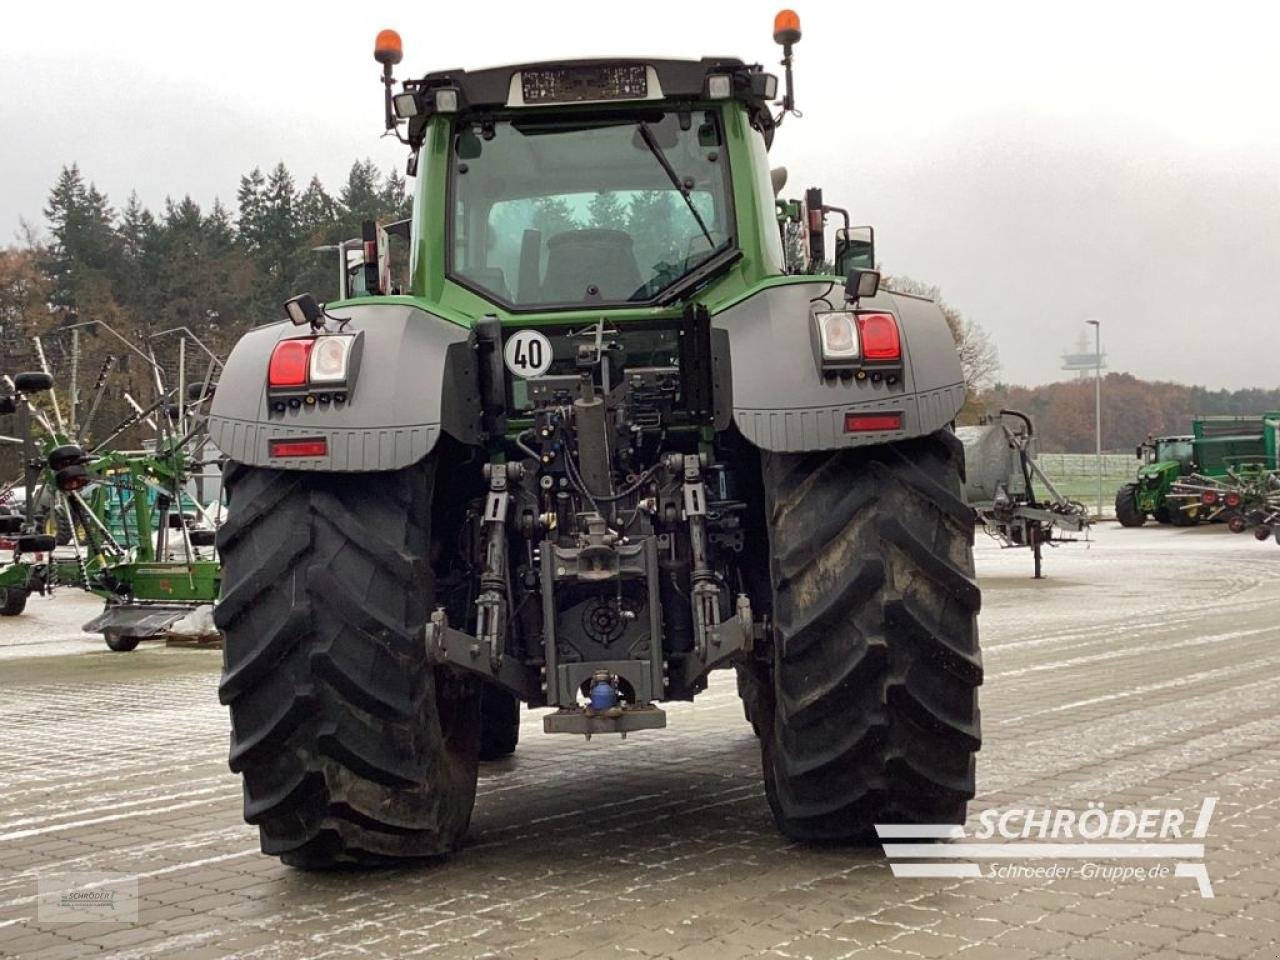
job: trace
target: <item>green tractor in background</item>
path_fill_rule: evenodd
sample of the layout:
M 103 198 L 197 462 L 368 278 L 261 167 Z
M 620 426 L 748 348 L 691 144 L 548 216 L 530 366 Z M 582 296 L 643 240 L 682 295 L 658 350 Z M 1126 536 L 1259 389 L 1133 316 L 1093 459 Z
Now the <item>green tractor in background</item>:
M 1150 438 L 1137 447 L 1136 456 L 1141 462 L 1135 481 L 1122 485 L 1117 491 L 1115 501 L 1116 518 L 1125 527 L 1141 527 L 1149 515 L 1159 522 L 1183 526 L 1193 525 L 1198 519 L 1198 507 L 1192 504 L 1184 511 L 1168 500 L 1173 485 L 1179 478 L 1192 474 L 1194 467 L 1194 437 L 1185 435 Z
M 1179 482 L 1193 476 L 1210 481 L 1222 481 L 1239 470 L 1272 471 L 1280 470 L 1280 457 L 1277 452 L 1280 429 L 1280 412 L 1267 412 L 1260 416 L 1228 415 L 1198 416 L 1192 422 L 1192 434 L 1149 439 L 1137 448 L 1137 458 L 1142 461 L 1135 482 L 1122 485 L 1117 492 L 1115 504 L 1117 520 L 1125 527 L 1142 526 L 1147 516 L 1178 526 L 1190 526 L 1203 519 L 1230 519 L 1230 513 L 1211 503 L 1171 495 Z

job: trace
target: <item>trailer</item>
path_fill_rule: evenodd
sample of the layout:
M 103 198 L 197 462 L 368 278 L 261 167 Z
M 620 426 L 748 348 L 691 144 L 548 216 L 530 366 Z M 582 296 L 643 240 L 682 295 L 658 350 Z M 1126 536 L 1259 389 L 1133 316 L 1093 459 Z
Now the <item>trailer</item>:
M 1077 540 L 1067 534 L 1087 534 L 1090 522 L 1086 506 L 1062 495 L 1035 462 L 1037 443 L 1031 418 L 1017 411 L 1001 410 L 995 419 L 979 425 L 958 427 L 956 431 L 964 446 L 966 475 L 964 492 L 979 524 L 1006 547 L 1031 549 L 1034 560 L 1034 579 L 1042 579 L 1042 546 Z M 1044 497 L 1037 495 L 1036 484 L 1043 488 Z

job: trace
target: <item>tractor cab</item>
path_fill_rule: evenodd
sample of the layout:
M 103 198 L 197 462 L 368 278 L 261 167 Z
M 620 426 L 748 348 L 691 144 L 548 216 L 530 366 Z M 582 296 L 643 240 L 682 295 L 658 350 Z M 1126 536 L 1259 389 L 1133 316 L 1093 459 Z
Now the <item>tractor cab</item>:
M 506 325 L 582 312 L 594 323 L 604 309 L 620 321 L 676 314 L 692 299 L 714 308 L 744 297 L 767 279 L 792 274 L 874 274 L 875 257 L 871 228 L 852 225 L 845 209 L 824 204 L 821 189 L 810 188 L 801 200 L 778 200 L 779 181 L 766 156 L 776 129 L 796 109 L 790 59 L 801 30 L 795 13 L 784 10 L 775 22 L 774 39 L 783 48 L 783 78 L 732 56 L 682 60 L 640 58 L 547 61 L 475 70 L 444 69 L 398 83 L 391 72 L 402 56 L 400 37 L 392 30 L 379 33 L 374 56 L 383 66 L 386 128 L 410 148 L 408 172 L 415 180 L 409 283 L 403 292 L 431 303 L 442 317 L 464 323 L 495 315 Z M 364 237 L 365 270 L 375 276 L 383 254 Z M 830 253 L 823 239 L 829 214 L 842 218 Z
M 422 239 L 438 239 L 444 256 L 418 258 L 414 289 L 436 288 L 470 313 L 520 313 L 665 306 L 727 273 L 740 261 L 755 275 L 782 273 L 783 259 L 766 154 L 776 122 L 768 106 L 777 92 L 777 78 L 734 58 L 707 58 L 699 61 L 613 60 L 547 62 L 473 71 L 447 70 L 409 81 L 391 100 L 393 113 L 407 122 L 405 140 L 415 152 L 410 166 L 420 180 L 414 216 Z
M 1158 473 L 1163 474 L 1176 465 L 1176 475 L 1186 475 L 1194 471 L 1194 436 L 1166 436 L 1147 440 L 1137 448 L 1137 457 L 1145 467 L 1155 468 L 1149 471 L 1140 470 L 1140 475 Z
M 1140 464 L 1135 481 L 1122 485 L 1116 493 L 1116 514 L 1123 526 L 1140 526 L 1148 515 L 1163 523 L 1186 525 L 1197 521 L 1199 510 L 1195 504 L 1184 506 L 1169 502 L 1169 495 L 1175 482 L 1180 478 L 1192 474 L 1196 469 L 1194 436 L 1166 436 L 1157 438 L 1149 436 L 1135 451 Z

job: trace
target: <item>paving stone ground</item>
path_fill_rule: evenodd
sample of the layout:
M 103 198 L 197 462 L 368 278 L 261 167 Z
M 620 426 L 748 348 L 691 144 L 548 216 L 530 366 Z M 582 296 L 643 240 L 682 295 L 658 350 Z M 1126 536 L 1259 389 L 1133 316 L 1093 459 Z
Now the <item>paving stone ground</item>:
M 484 766 L 469 845 L 448 861 L 374 873 L 300 874 L 259 853 L 255 830 L 242 822 L 239 782 L 226 768 L 227 716 L 215 697 L 220 655 L 215 651 L 146 646 L 131 654 L 113 654 L 78 629 L 98 608 L 70 591 L 32 603 L 24 617 L 0 622 L 0 955 L 46 960 L 84 956 L 213 958 L 568 957 L 724 958 L 960 957 L 971 960 L 1204 957 L 1276 959 L 1280 945 L 1280 549 L 1209 527 L 1100 531 L 1096 543 L 1060 548 L 1047 557 L 1048 581 L 1032 582 L 1027 554 L 979 543 L 986 677 L 982 700 L 985 738 L 970 834 L 983 807 L 1180 807 L 1194 816 L 1206 796 L 1218 797 L 1203 853 L 1215 897 L 1203 898 L 1191 877 L 1138 880 L 896 879 L 880 849 L 808 848 L 787 842 L 771 826 L 761 785 L 757 744 L 741 713 L 731 674 L 719 674 L 702 700 L 671 708 L 667 730 L 591 741 L 541 735 L 539 714 L 526 714 L 516 757 Z M 101 871 L 137 878 L 138 922 L 51 922 L 38 916 L 37 879 Z M 1123 863 L 1173 866 L 1174 858 Z

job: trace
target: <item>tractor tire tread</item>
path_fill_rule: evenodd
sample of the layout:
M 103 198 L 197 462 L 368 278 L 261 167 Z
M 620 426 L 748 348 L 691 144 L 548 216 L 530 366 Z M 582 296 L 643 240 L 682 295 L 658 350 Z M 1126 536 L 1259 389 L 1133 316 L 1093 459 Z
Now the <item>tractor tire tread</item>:
M 764 453 L 763 460 L 774 586 L 774 644 L 771 683 L 761 684 L 751 709 L 759 714 L 767 796 L 779 829 L 792 839 L 811 842 L 860 842 L 873 838 L 876 823 L 961 823 L 975 788 L 973 755 L 980 747 L 980 716 L 976 696 L 983 675 L 975 621 L 981 601 L 972 566 L 973 514 L 962 499 L 963 447 L 949 430 L 931 436 L 868 448 L 794 455 Z
M 223 563 L 224 600 L 215 608 L 215 620 L 224 635 L 224 671 L 218 695 L 231 709 L 230 767 L 244 778 L 245 820 L 258 826 L 263 851 L 301 869 L 380 864 L 447 854 L 461 844 L 474 803 L 479 726 L 478 697 L 470 686 L 430 666 L 422 633 L 430 609 L 431 583 L 427 556 L 433 465 L 430 459 L 403 470 L 376 476 L 286 472 L 232 464 L 226 473 L 231 508 L 217 540 Z

